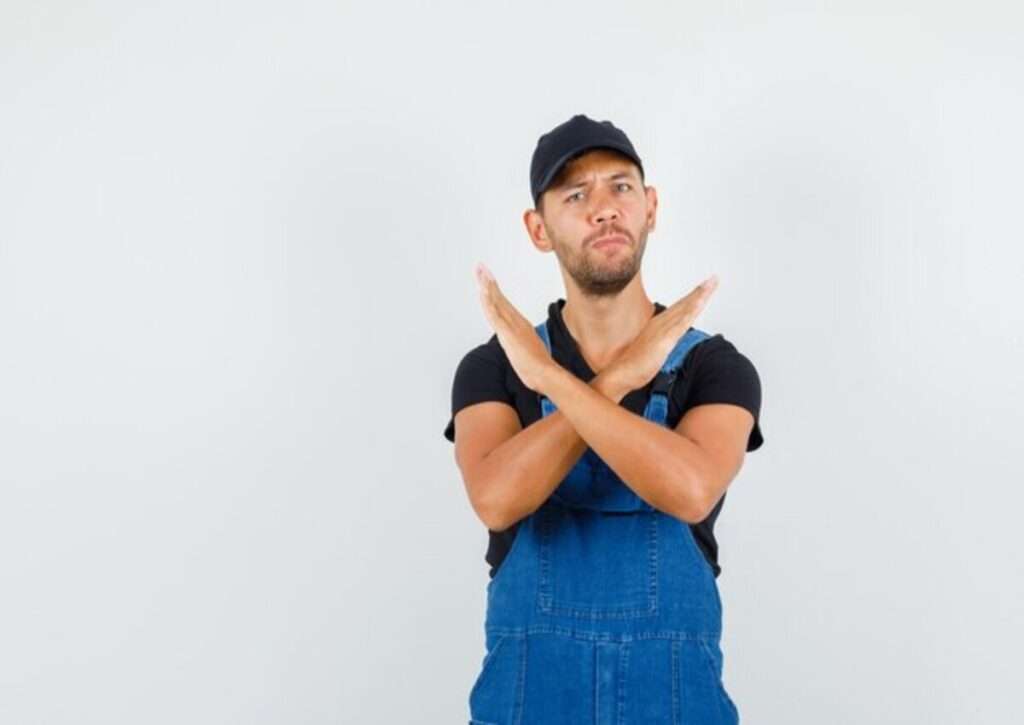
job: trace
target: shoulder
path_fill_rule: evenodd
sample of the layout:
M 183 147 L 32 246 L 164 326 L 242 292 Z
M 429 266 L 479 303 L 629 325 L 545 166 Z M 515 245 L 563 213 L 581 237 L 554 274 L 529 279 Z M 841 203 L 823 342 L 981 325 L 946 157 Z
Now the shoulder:
M 508 359 L 496 336 L 492 335 L 487 341 L 474 347 L 466 352 L 461 359 L 457 369 L 465 367 L 472 369 L 482 366 L 496 366 L 503 367 L 509 364 Z
M 674 401 L 682 412 L 698 405 L 712 403 L 727 403 L 740 406 L 751 412 L 755 422 L 748 444 L 748 451 L 756 450 L 764 440 L 760 428 L 762 393 L 760 377 L 752 361 L 721 333 L 708 333 L 708 337 L 694 345 L 685 359 L 673 390 Z
M 747 355 L 740 351 L 735 344 L 720 333 L 701 332 L 708 336 L 694 345 L 684 361 L 683 370 L 685 374 L 700 374 L 706 376 L 710 373 L 728 374 L 728 373 L 757 378 L 758 374 L 754 365 Z
M 450 418 L 444 430 L 444 437 L 454 443 L 454 416 L 463 408 L 480 402 L 496 401 L 514 405 L 514 396 L 509 379 L 510 363 L 496 336 L 492 335 L 488 341 L 472 348 L 463 355 L 456 368 L 452 382 Z

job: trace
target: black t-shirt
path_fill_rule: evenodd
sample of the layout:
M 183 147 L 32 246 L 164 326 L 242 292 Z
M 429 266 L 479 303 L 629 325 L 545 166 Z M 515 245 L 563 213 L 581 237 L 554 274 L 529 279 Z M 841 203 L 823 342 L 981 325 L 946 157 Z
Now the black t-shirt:
M 666 424 L 674 429 L 687 410 L 700 404 L 725 403 L 738 405 L 752 412 L 755 423 L 748 440 L 746 451 L 756 450 L 763 442 L 759 420 L 761 389 L 759 377 L 752 363 L 719 333 L 694 345 L 687 355 L 670 393 Z M 485 401 L 501 401 L 515 408 L 523 428 L 542 418 L 538 394 L 524 385 L 512 367 L 496 336 L 492 335 L 487 342 L 469 351 L 457 366 L 452 389 L 451 417 L 443 434 L 451 442 L 455 441 L 454 415 L 466 406 Z M 596 376 L 579 351 L 579 347 L 566 328 L 561 313 L 566 300 L 560 298 L 549 305 L 547 326 L 554 360 L 586 383 Z M 712 531 L 725 499 L 725 494 L 704 520 L 690 526 L 696 541 L 717 577 L 721 570 L 717 562 L 718 546 Z M 501 531 L 489 530 L 489 544 L 484 560 L 491 566 L 489 574 L 493 578 L 512 545 L 519 523 Z M 641 416 L 649 399 L 653 379 L 644 388 L 632 391 L 620 401 L 620 405 Z M 655 315 L 666 308 L 655 301 Z

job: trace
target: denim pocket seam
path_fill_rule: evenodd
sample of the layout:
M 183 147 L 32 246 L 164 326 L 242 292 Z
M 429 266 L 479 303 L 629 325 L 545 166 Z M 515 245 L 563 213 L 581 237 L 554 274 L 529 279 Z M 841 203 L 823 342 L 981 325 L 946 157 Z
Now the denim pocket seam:
M 593 619 L 630 619 L 656 616 L 658 612 L 658 586 L 659 568 L 658 551 L 659 543 L 657 518 L 655 514 L 642 513 L 625 515 L 640 515 L 648 517 L 645 534 L 647 574 L 645 602 L 628 602 L 618 606 L 594 606 L 584 602 L 567 601 L 556 597 L 551 589 L 553 576 L 552 569 L 552 558 L 554 547 L 550 542 L 553 527 L 557 525 L 552 518 L 558 515 L 550 511 L 541 511 L 537 521 L 538 545 L 538 590 L 537 607 L 543 613 Z

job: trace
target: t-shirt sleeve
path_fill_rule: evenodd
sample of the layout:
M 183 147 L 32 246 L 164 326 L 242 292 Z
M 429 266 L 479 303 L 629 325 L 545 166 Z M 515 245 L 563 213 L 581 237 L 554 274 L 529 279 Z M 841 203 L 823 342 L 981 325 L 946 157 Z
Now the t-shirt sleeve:
M 451 416 L 443 434 L 447 440 L 454 442 L 455 438 L 454 418 L 456 413 L 463 408 L 479 402 L 492 401 L 504 402 L 514 407 L 514 399 L 506 383 L 506 360 L 499 346 L 492 344 L 484 344 L 468 352 L 462 359 L 456 369 L 451 392 Z
M 727 403 L 740 406 L 750 411 L 754 418 L 754 426 L 749 436 L 746 451 L 757 450 L 763 444 L 763 436 L 760 427 L 760 413 L 762 393 L 759 376 L 752 362 L 730 342 L 719 336 L 718 340 L 707 349 L 697 362 L 687 396 L 686 408 L 709 403 Z

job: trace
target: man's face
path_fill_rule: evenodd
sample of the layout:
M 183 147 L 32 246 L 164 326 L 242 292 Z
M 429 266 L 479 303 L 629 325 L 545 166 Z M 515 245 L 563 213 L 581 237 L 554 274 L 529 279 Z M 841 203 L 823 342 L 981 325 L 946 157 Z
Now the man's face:
M 525 220 L 536 245 L 543 250 L 547 245 L 554 251 L 562 267 L 586 296 L 614 296 L 623 290 L 639 271 L 649 231 L 653 229 L 657 198 L 653 188 L 644 186 L 638 169 L 631 161 L 611 151 L 596 148 L 566 165 L 556 182 L 543 193 L 540 207 L 543 212 L 527 211 Z

